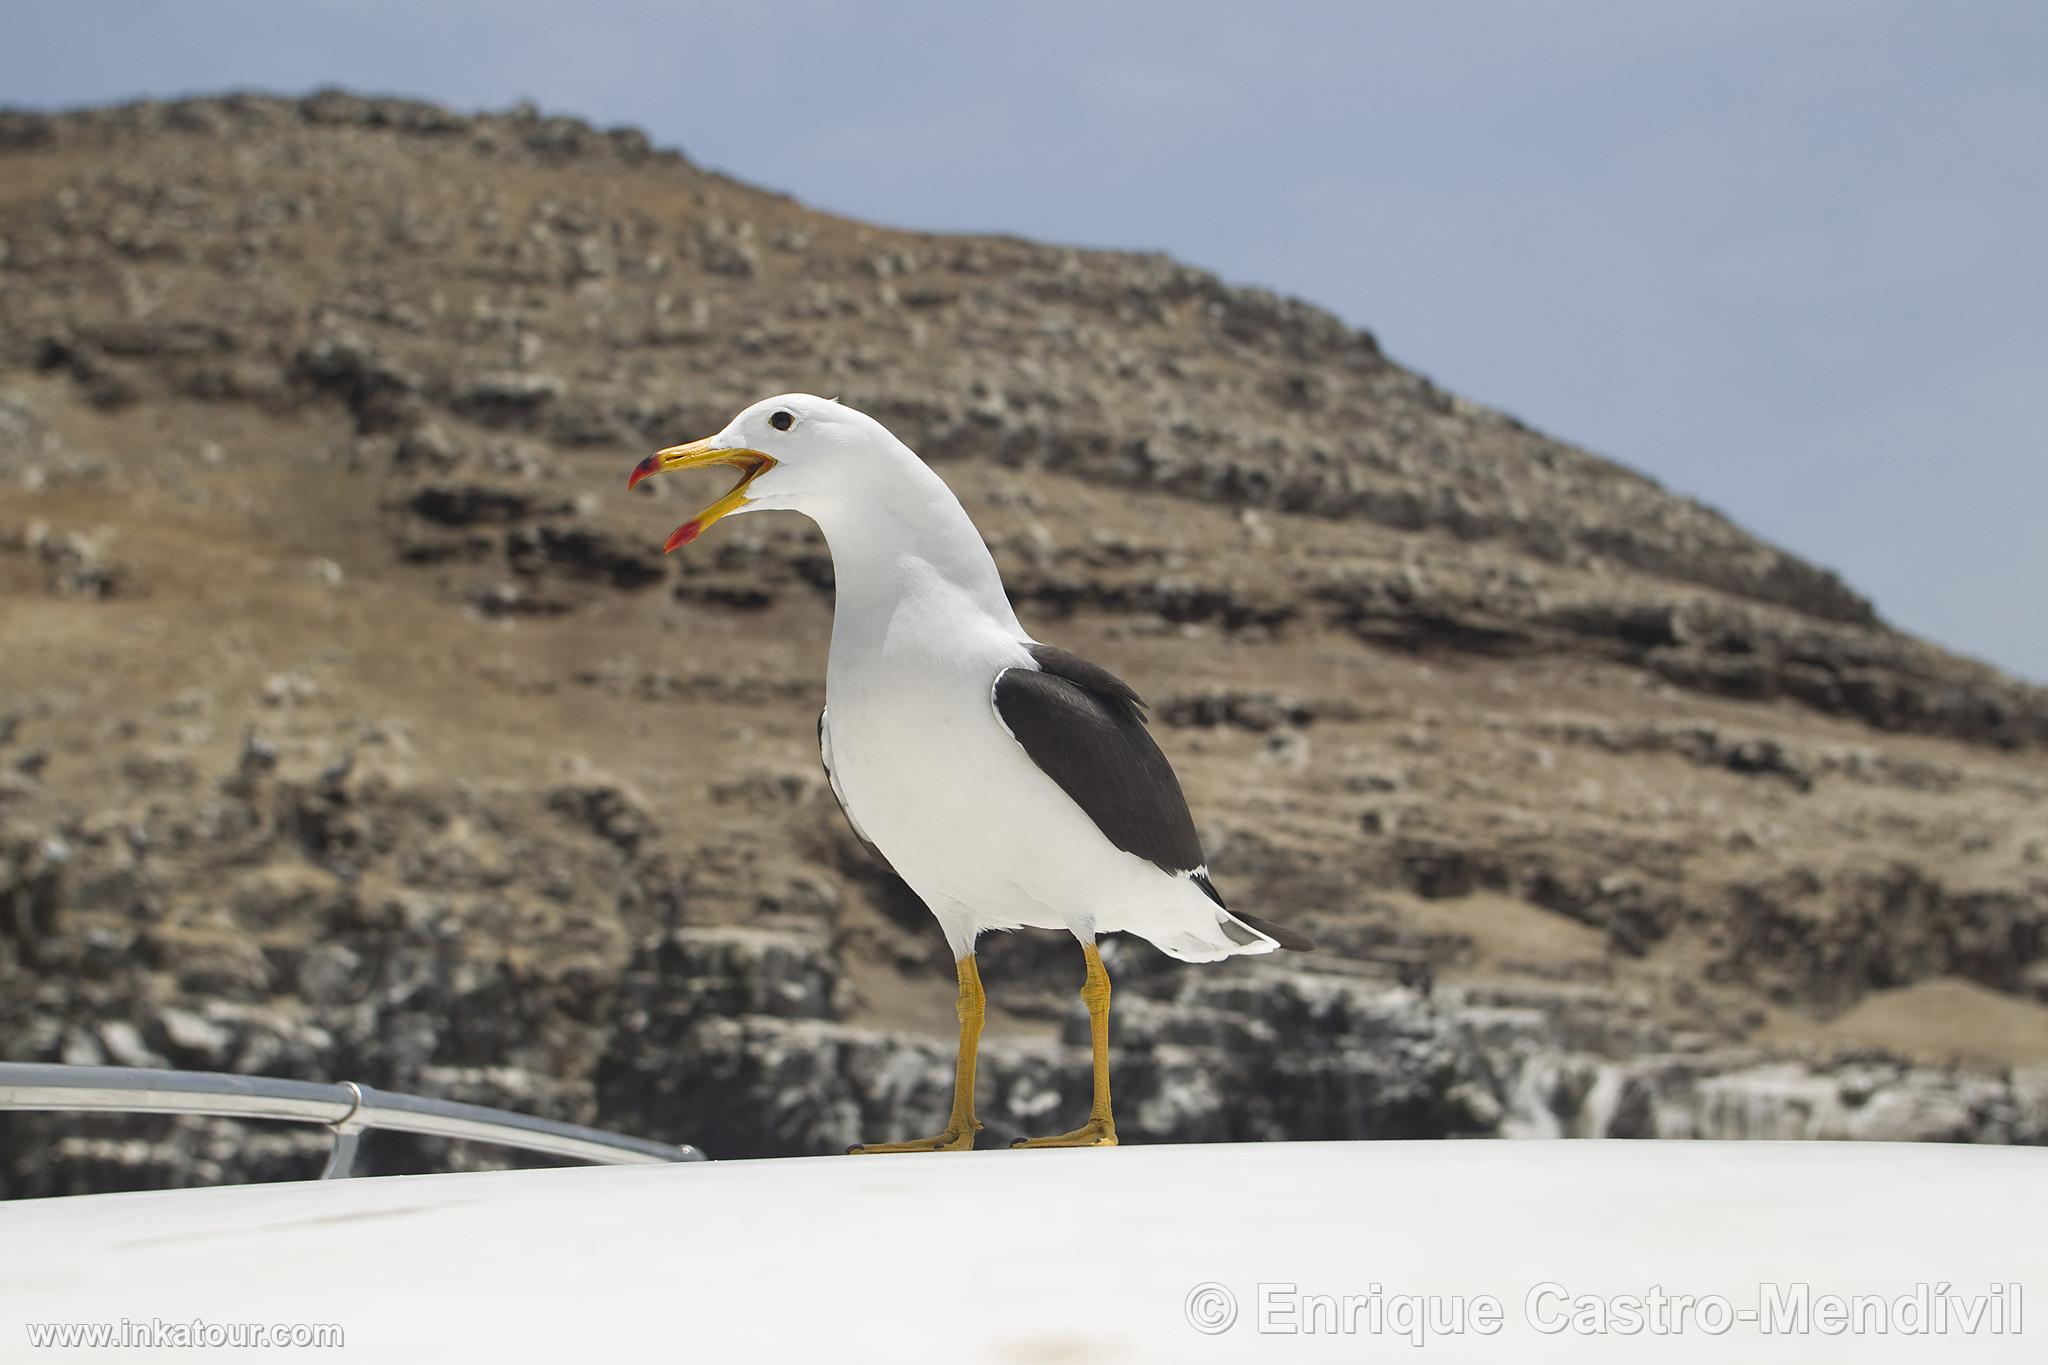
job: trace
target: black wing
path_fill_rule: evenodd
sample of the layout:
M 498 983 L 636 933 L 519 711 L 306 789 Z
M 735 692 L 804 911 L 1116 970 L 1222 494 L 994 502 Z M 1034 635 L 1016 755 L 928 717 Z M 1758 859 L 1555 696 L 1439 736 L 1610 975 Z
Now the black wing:
M 1067 793 L 1118 848 L 1149 860 L 1172 874 L 1188 876 L 1223 912 L 1225 929 L 1241 942 L 1254 941 L 1235 925 L 1247 926 L 1287 949 L 1311 951 L 1315 943 L 1305 935 L 1263 919 L 1228 910 L 1207 875 L 1204 856 L 1176 776 L 1146 728 L 1143 701 L 1131 687 L 1106 669 L 1054 647 L 1035 643 L 1027 646 L 1040 671 L 1012 667 L 997 675 L 993 700 L 1000 720 L 1033 761 Z
M 1001 722 L 1041 770 L 1052 778 L 1118 848 L 1151 861 L 1172 874 L 1190 874 L 1203 866 L 1203 853 L 1180 786 L 1168 762 L 1146 729 L 1142 701 L 1134 690 L 1106 670 L 1052 646 L 1027 646 L 1040 669 L 1010 668 L 997 676 L 993 701 Z

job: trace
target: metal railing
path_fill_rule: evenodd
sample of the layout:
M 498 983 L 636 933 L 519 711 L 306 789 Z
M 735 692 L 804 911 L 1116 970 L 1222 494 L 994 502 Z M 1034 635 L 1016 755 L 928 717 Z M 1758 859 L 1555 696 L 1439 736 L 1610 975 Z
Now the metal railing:
M 220 1073 L 32 1063 L 0 1063 L 0 1110 L 79 1111 L 189 1115 L 311 1123 L 328 1127 L 335 1139 L 322 1179 L 350 1176 L 361 1134 L 372 1129 L 479 1142 L 598 1164 L 652 1164 L 706 1160 L 702 1151 L 487 1107 L 380 1090 L 353 1082 L 321 1083 Z

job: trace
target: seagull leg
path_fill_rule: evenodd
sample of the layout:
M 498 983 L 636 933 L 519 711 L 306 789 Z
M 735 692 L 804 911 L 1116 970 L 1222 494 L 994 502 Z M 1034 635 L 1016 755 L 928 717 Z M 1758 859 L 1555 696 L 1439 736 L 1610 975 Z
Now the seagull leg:
M 848 1154 L 876 1154 L 937 1151 L 964 1151 L 973 1149 L 975 1132 L 983 1126 L 974 1116 L 973 1109 L 978 1041 L 985 1017 L 985 998 L 974 953 L 970 951 L 957 960 L 958 991 L 956 1009 L 960 1027 L 953 1106 L 946 1130 L 934 1137 L 906 1142 L 862 1144 L 851 1147 Z
M 1108 1018 L 1111 992 L 1110 981 L 1096 945 L 1092 941 L 1084 944 L 1087 972 L 1081 994 L 1090 1016 L 1093 1063 L 1093 1099 L 1089 1121 L 1080 1128 L 1057 1136 L 1018 1140 L 1013 1147 L 1097 1147 L 1116 1146 L 1118 1141 L 1112 1114 L 1108 1054 Z

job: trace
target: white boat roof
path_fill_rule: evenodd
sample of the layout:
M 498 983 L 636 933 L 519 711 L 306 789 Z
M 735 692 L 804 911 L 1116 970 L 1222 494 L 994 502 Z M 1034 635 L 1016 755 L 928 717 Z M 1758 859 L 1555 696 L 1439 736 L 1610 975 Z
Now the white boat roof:
M 1195 1146 L 778 1160 L 344 1180 L 0 1203 L 0 1343 L 19 1348 L 29 1324 L 153 1319 L 338 1324 L 350 1357 L 382 1361 L 749 1360 L 1088 1362 L 1409 1358 L 1407 1334 L 1387 1324 L 1396 1295 L 1465 1300 L 1462 1331 L 1427 1331 L 1418 1361 L 2038 1359 L 2048 1332 L 2048 1150 L 1822 1143 L 1384 1142 Z M 1771 1285 L 1808 1285 L 1808 1295 L 1904 1297 L 1945 1283 L 1947 1331 L 1904 1333 L 1894 1304 L 1888 1330 L 1769 1332 L 1744 1322 L 1672 1333 L 1541 1329 L 1580 1296 L 1721 1295 L 1734 1310 L 1755 1309 Z M 1355 1298 L 1351 1330 L 1309 1301 L 1314 1294 Z M 1989 1330 L 2005 1296 L 2019 1297 L 2020 1334 Z M 1481 1295 L 1499 1301 L 1504 1319 L 1490 1335 L 1477 1329 Z M 236 1351 L 237 1359 L 319 1359 L 314 1350 Z M 1985 1297 L 1973 1332 L 1956 1325 L 1970 1295 Z M 100 1358 L 49 1348 L 32 1359 Z M 1531 1304 L 1548 1284 L 1569 1298 Z

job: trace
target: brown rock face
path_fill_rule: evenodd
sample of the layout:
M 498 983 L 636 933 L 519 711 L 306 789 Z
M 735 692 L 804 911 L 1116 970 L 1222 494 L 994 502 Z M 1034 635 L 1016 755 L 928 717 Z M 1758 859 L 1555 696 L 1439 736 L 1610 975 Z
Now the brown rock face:
M 944 1106 L 952 985 L 936 927 L 844 830 L 816 762 L 832 567 L 809 525 L 789 516 L 731 520 L 667 559 L 660 541 L 720 484 L 623 485 L 644 451 L 715 430 L 744 402 L 791 388 L 838 395 L 885 420 L 960 490 L 1035 634 L 1111 666 L 1148 696 L 1230 902 L 1315 933 L 1318 955 L 1183 969 L 1136 943 L 1112 945 L 1122 1132 L 1147 1140 L 1518 1133 L 1904 1136 L 2039 1142 L 2048 1125 L 2048 693 L 1896 633 L 1849 586 L 1643 478 L 1443 392 L 1325 313 L 1157 258 L 866 227 L 705 172 L 633 134 L 522 111 L 482 117 L 331 92 L 300 101 L 233 97 L 0 121 L 0 1056 L 360 1078 L 702 1143 L 716 1155 L 817 1151 L 933 1127 Z M 0 1195 L 306 1171 L 316 1139 L 213 1125 L 0 1120 Z M 984 1103 L 993 1135 L 1071 1125 L 1084 1103 L 1073 945 L 1029 934 L 983 945 L 993 1004 Z M 442 1154 L 387 1138 L 368 1162 L 402 1170 Z

